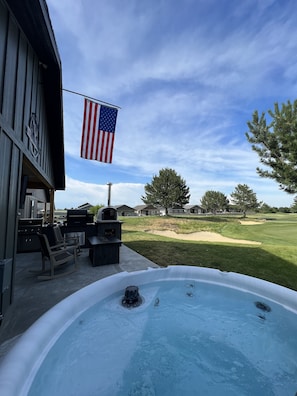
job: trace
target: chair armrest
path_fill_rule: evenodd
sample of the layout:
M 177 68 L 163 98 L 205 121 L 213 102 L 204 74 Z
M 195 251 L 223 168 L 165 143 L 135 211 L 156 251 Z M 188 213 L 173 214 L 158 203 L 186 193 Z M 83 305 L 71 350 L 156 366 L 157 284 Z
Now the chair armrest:
M 65 249 L 64 245 L 62 245 L 63 249 L 57 250 L 52 250 L 51 249 L 50 256 L 54 256 L 54 257 L 66 252 L 72 254 L 70 255 L 76 256 L 74 247 L 66 247 Z
M 79 242 L 79 237 L 65 237 L 64 235 L 64 242 L 66 243 L 70 241 L 73 241 L 78 244 Z
M 64 243 L 59 243 L 61 244 L 58 244 L 50 246 L 50 249 L 54 250 L 55 249 L 64 248 Z

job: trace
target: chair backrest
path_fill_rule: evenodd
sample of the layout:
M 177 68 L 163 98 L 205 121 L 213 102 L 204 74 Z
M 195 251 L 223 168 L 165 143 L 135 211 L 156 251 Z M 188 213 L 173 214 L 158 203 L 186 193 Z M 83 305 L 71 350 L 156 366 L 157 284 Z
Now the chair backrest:
M 41 250 L 43 256 L 45 257 L 49 257 L 50 255 L 50 246 L 46 235 L 39 233 L 37 233 L 38 238 L 39 238 Z
M 53 228 L 55 240 L 56 242 L 56 244 L 60 244 L 64 242 L 63 236 L 62 235 L 61 230 L 59 226 L 54 226 Z

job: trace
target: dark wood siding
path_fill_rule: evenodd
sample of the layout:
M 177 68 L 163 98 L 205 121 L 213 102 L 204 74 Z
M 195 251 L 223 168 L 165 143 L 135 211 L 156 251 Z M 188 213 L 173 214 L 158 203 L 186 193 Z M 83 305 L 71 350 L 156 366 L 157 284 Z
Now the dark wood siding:
M 3 89 L 4 80 L 5 62 L 6 45 L 7 33 L 8 13 L 1 1 L 0 3 L 0 109 L 2 109 L 3 97 L 4 90 Z
M 49 134 L 48 123 L 44 94 L 44 75 L 47 71 L 42 66 L 39 61 L 38 57 L 27 41 L 22 31 L 17 26 L 12 15 L 1 11 L 1 21 L 0 50 L 4 56 L 5 62 L 0 71 L 3 84 L 2 96 L 3 98 L 0 113 L 3 118 L 2 122 L 8 128 L 16 143 L 28 159 L 41 175 L 47 186 L 55 188 L 55 183 L 53 171 L 52 150 Z M 40 150 L 37 156 L 31 154 L 31 143 L 27 131 L 32 114 L 35 114 L 39 128 L 38 145 Z M 1 2 L 0 7 L 3 9 Z
M 9 294 L 12 302 L 17 238 L 17 225 L 19 212 L 22 175 L 28 176 L 28 188 L 42 190 L 44 197 L 49 197 L 49 190 L 65 189 L 64 147 L 62 114 L 61 71 L 61 64 L 58 54 L 45 1 L 41 0 L 0 0 L 0 220 L 0 261 L 7 262 L 12 270 Z M 38 139 L 30 139 L 28 129 L 32 116 L 36 117 Z M 4 309 L 0 283 L 0 325 L 3 318 Z M 33 150 L 32 140 L 36 143 L 37 150 Z M 41 61 L 49 65 L 45 68 Z M 2 265 L 8 268 L 8 264 Z
M 22 34 L 20 37 L 18 51 L 18 66 L 17 70 L 16 93 L 16 107 L 17 111 L 15 112 L 14 119 L 14 129 L 17 140 L 21 141 L 23 134 L 23 128 L 24 112 L 23 105 L 25 100 L 26 78 L 25 79 L 27 67 L 26 65 L 27 51 L 27 44 L 25 39 Z
M 12 141 L 2 129 L 0 131 L 0 156 L 1 160 L 0 173 L 0 213 L 6 216 L 1 216 L 0 227 L 0 260 L 4 258 L 12 258 L 14 255 L 16 232 L 15 233 L 18 209 L 19 176 L 19 172 L 21 163 L 21 154 L 19 149 L 14 145 Z
M 17 59 L 18 37 L 18 29 L 9 17 L 6 44 L 6 59 L 4 75 L 4 89 L 3 102 L 1 112 L 3 116 L 8 122 L 8 124 L 13 128 L 13 124 L 15 105 L 15 95 L 16 77 Z

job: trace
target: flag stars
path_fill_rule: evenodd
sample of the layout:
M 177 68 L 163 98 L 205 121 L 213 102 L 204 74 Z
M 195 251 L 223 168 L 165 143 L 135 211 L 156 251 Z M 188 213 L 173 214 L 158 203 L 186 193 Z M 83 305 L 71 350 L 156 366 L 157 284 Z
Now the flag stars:
M 116 121 L 117 115 L 117 109 L 101 105 L 100 112 L 99 124 L 99 128 L 98 129 L 103 131 L 110 132 L 114 132 L 115 130 Z

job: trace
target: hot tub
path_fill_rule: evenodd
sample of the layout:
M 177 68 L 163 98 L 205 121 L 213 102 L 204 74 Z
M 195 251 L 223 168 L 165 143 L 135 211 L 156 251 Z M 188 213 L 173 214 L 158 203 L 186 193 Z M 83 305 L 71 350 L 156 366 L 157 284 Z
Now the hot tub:
M 297 293 L 289 289 L 252 277 L 205 268 L 181 266 L 174 266 L 129 273 L 120 273 L 101 280 L 82 289 L 55 306 L 37 321 L 21 338 L 4 360 L 0 368 L 0 383 L 1 395 L 9 396 L 84 395 L 143 395 L 147 396 L 158 395 L 166 396 L 202 394 L 220 395 L 282 395 L 295 396 L 297 388 Z M 122 304 L 128 286 L 136 286 L 139 291 L 140 304 Z

